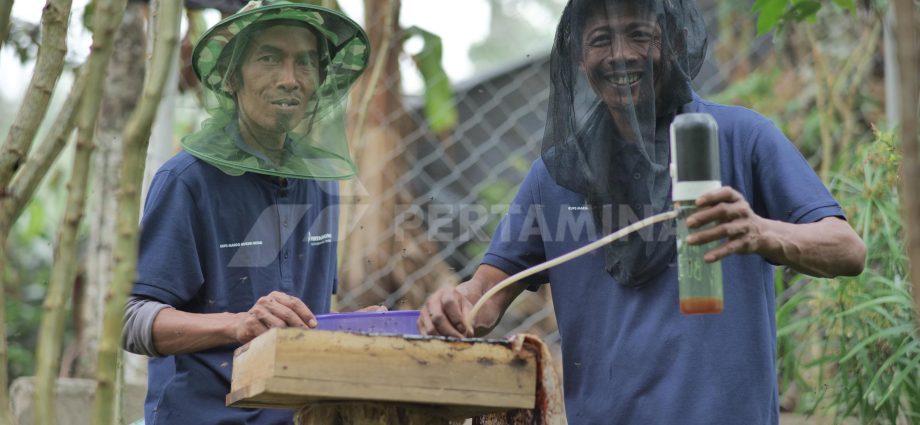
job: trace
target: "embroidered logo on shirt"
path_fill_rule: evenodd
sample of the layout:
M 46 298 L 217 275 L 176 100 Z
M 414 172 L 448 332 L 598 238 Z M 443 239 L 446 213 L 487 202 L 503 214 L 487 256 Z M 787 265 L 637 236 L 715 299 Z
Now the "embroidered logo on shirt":
M 234 248 L 248 246 L 262 245 L 264 241 L 243 241 L 245 242 L 229 243 L 224 243 L 219 245 L 219 248 L 223 249 L 226 248 Z
M 306 239 L 310 244 L 312 246 L 317 246 L 325 244 L 331 243 L 333 239 L 331 233 L 326 233 L 319 235 L 313 235 L 312 233 L 308 232 Z

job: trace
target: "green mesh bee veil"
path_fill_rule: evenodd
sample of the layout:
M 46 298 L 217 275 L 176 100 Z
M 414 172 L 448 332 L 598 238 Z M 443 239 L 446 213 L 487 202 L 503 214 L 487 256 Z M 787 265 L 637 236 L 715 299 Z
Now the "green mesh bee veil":
M 584 196 L 593 214 L 596 226 L 607 234 L 646 217 L 670 210 L 669 145 L 669 125 L 681 108 L 692 100 L 691 81 L 701 66 L 707 43 L 705 27 L 695 4 L 690 0 L 569 0 L 558 27 L 551 58 L 551 89 L 542 156 L 549 172 L 557 184 Z M 673 223 L 668 222 L 642 230 L 605 247 L 606 270 L 618 283 L 629 286 L 640 286 L 668 268 L 675 255 Z
M 345 131 L 345 104 L 348 90 L 367 66 L 369 45 L 366 33 L 354 22 L 338 12 L 312 5 L 280 1 L 263 0 L 250 2 L 237 13 L 221 21 L 204 34 L 192 53 L 193 68 L 205 88 L 205 106 L 210 116 L 199 131 L 183 138 L 182 145 L 186 151 L 232 175 L 250 172 L 289 178 L 346 179 L 355 175 L 356 169 L 348 149 Z

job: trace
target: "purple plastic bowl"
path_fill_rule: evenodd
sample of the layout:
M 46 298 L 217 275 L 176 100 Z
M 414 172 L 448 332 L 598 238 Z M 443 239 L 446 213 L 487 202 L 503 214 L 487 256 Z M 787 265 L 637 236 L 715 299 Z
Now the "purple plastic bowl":
M 419 315 L 419 310 L 402 310 L 398 311 L 374 312 L 335 313 L 316 316 L 318 323 L 317 330 L 388 334 L 418 335 L 417 322 Z

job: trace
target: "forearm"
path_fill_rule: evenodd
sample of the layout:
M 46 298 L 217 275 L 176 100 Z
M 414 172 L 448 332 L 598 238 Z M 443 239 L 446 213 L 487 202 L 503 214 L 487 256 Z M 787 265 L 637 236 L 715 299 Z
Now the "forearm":
M 786 265 L 802 273 L 820 277 L 832 277 L 840 275 L 855 276 L 862 272 L 864 267 L 866 251 L 863 243 L 846 221 L 832 216 L 814 223 L 794 224 L 765 219 L 764 243 L 759 253 L 766 258 L 776 263 Z
M 174 309 L 165 309 L 158 313 L 153 324 L 153 341 L 157 352 L 163 355 L 179 354 L 200 351 L 220 346 L 238 342 L 234 330 L 234 326 L 239 319 L 238 315 L 243 313 L 224 313 L 202 314 L 189 313 Z

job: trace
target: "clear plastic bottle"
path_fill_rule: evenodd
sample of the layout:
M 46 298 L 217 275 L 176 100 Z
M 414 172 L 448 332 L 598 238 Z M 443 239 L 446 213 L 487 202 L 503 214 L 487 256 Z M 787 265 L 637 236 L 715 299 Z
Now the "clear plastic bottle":
M 721 242 L 715 241 L 702 245 L 688 245 L 685 240 L 690 233 L 685 219 L 698 210 L 695 204 L 695 199 L 704 193 L 721 187 L 719 160 L 718 128 L 712 115 L 699 113 L 686 113 L 677 116 L 671 126 L 671 154 L 672 196 L 674 207 L 678 210 L 677 225 L 678 274 L 679 286 L 680 309 L 683 314 L 709 314 L 720 313 L 723 309 L 723 290 L 721 262 L 707 263 L 703 258 L 704 254 L 717 246 Z M 698 231 L 713 226 L 709 224 L 703 228 L 693 230 Z
M 678 270 L 680 309 L 683 314 L 709 314 L 720 313 L 723 309 L 723 292 L 721 262 L 707 263 L 703 258 L 706 252 L 718 246 L 719 242 L 715 241 L 702 245 L 690 245 L 685 242 L 689 232 L 686 223 L 686 218 L 699 210 L 692 201 L 680 201 L 674 206 L 678 209 L 677 228 Z M 712 227 L 711 223 L 703 228 Z

